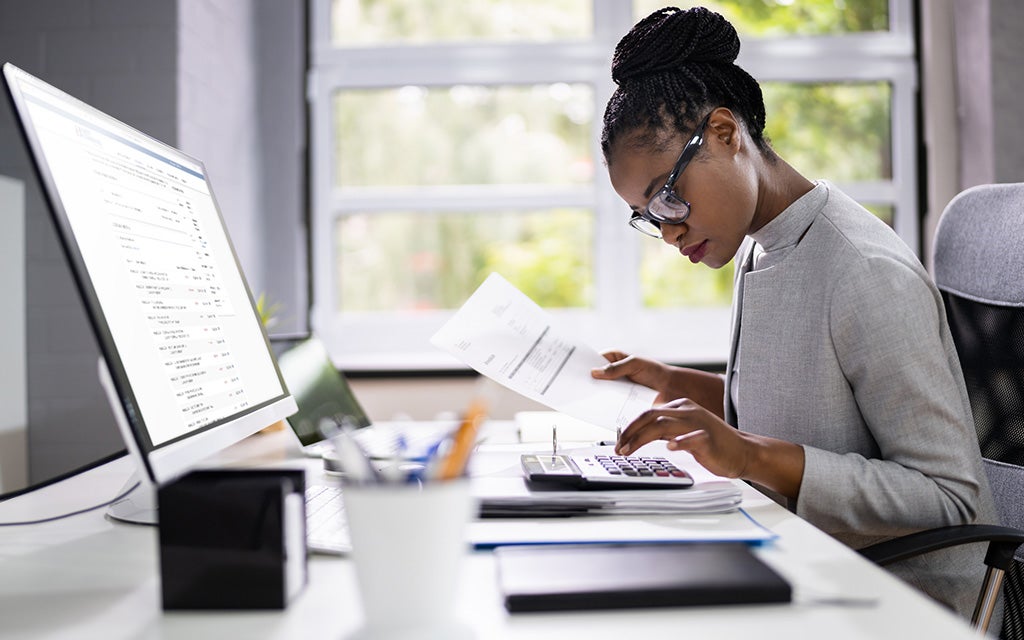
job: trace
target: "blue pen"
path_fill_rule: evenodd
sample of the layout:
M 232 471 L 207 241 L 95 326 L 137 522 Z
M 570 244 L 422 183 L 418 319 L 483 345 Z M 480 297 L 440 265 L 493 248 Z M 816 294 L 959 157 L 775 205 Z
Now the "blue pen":
M 451 433 L 438 440 L 429 447 L 423 459 L 424 466 L 421 475 L 424 480 L 432 480 L 437 474 L 440 466 L 448 451 L 451 447 L 453 442 Z

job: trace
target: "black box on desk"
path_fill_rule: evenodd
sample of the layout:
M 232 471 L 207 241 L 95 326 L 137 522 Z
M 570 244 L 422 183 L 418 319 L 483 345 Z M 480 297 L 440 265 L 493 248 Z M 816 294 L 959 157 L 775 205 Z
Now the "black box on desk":
M 307 582 L 307 557 L 305 523 L 305 479 L 303 470 L 269 470 L 226 469 L 197 471 L 158 489 L 160 565 L 163 610 L 228 609 L 283 609 Z

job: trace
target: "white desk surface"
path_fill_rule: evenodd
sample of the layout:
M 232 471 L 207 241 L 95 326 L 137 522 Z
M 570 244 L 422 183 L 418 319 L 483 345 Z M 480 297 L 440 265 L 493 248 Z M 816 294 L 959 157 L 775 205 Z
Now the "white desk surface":
M 308 587 L 283 611 L 241 612 L 165 613 L 161 611 L 156 528 L 112 522 L 100 510 L 45 524 L 20 527 L 0 527 L 0 638 L 149 639 L 245 638 L 249 639 L 346 638 L 360 628 L 361 614 L 352 563 L 344 557 L 310 556 Z M 968 624 L 815 528 L 747 487 L 745 507 L 756 519 L 780 535 L 778 540 L 757 553 L 793 583 L 795 600 L 793 604 L 509 615 L 504 609 L 497 588 L 493 558 L 489 552 L 470 552 L 465 564 L 459 606 L 460 616 L 481 640 L 508 638 L 604 638 L 665 637 L 726 639 L 879 638 L 977 638 Z M 133 469 L 130 459 L 122 458 L 72 478 L 0 504 L 0 522 L 39 518 L 90 506 L 116 495 Z M 296 455 L 288 433 L 258 435 L 236 446 L 226 459 L 286 463 Z M 876 600 L 873 604 L 820 602 L 830 597 Z M 317 460 L 308 464 L 316 474 Z

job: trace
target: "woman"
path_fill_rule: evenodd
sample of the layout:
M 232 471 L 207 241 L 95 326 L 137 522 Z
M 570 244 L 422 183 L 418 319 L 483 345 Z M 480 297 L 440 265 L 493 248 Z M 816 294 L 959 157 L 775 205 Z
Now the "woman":
M 891 229 L 828 182 L 808 180 L 778 156 L 764 137 L 765 111 L 757 81 L 733 63 L 740 49 L 735 29 L 721 16 L 700 7 L 685 11 L 667 7 L 639 22 L 616 46 L 611 75 L 618 86 L 605 111 L 602 144 L 612 186 L 633 210 L 630 225 L 675 247 L 691 262 L 720 268 L 736 257 L 737 270 L 732 347 L 725 377 L 673 366 L 609 351 L 609 365 L 592 373 L 598 379 L 628 378 L 659 391 L 655 407 L 638 417 L 620 436 L 616 452 L 627 454 L 654 440 L 668 440 L 668 449 L 688 451 L 713 473 L 751 481 L 803 517 L 854 548 L 934 526 L 997 521 L 982 465 L 963 379 L 938 292 L 918 260 Z M 982 550 L 975 546 L 929 554 L 892 566 L 898 575 L 969 617 L 983 574 Z

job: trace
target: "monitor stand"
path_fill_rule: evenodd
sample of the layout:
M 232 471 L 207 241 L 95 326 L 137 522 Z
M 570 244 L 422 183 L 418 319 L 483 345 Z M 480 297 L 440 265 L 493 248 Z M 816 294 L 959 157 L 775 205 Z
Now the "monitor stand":
M 146 471 L 146 466 L 133 436 L 126 416 L 104 358 L 100 356 L 98 360 L 99 381 L 106 394 L 108 402 L 128 451 L 129 457 L 135 462 L 135 470 L 129 477 L 119 494 L 128 491 L 127 495 L 108 506 L 106 513 L 111 518 L 118 521 L 137 524 L 156 525 L 158 521 L 158 512 L 155 488 Z
M 153 525 L 158 524 L 158 511 L 155 491 L 150 483 L 140 479 L 137 473 L 133 472 L 129 477 L 119 493 L 128 492 L 124 497 L 108 506 L 105 514 L 111 519 L 132 524 Z

